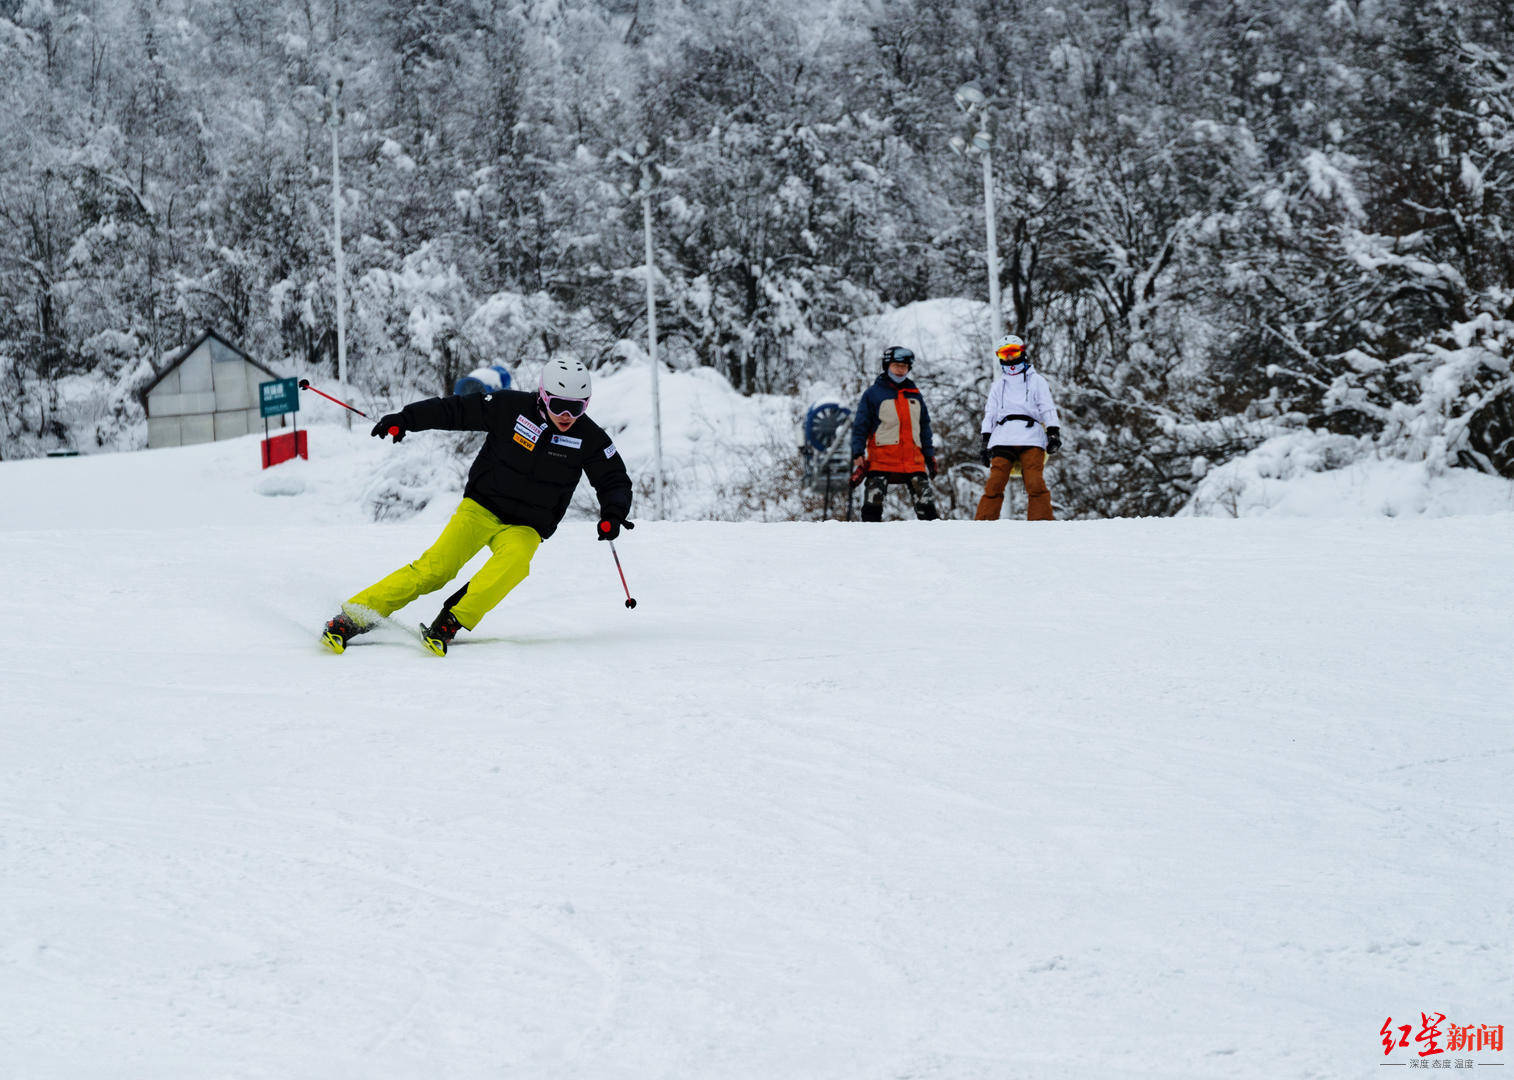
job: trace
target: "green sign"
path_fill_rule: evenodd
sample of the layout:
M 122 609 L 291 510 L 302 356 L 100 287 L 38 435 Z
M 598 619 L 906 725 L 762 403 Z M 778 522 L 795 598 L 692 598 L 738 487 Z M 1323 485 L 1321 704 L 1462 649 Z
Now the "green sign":
M 291 412 L 297 412 L 299 408 L 298 387 L 296 378 L 288 378 L 259 383 L 261 417 L 265 419 Z

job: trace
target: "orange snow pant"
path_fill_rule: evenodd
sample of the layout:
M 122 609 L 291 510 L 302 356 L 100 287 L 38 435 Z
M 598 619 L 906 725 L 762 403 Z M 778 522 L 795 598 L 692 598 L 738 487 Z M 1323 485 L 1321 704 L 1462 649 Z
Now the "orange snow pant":
M 975 514 L 975 520 L 998 520 L 1002 512 L 1005 490 L 1010 478 L 1015 459 L 1006 454 L 1017 454 L 1028 501 L 1027 520 L 1053 520 L 1052 500 L 1043 473 L 1047 455 L 1041 447 L 993 447 L 989 477 Z
M 472 630 L 484 616 L 529 574 L 531 560 L 541 542 L 541 536 L 530 526 L 505 524 L 479 503 L 465 497 L 437 540 L 421 556 L 349 599 L 343 608 L 360 625 L 371 620 L 364 608 L 386 617 L 422 595 L 438 590 L 451 581 L 471 558 L 487 544 L 492 555 L 468 582 L 460 598 L 451 604 L 451 610 L 463 627 Z

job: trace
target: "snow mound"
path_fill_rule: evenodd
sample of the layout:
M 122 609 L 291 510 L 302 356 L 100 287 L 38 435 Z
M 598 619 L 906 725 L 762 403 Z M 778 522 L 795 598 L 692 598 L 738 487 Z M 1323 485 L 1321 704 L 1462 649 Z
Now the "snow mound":
M 1379 517 L 1444 517 L 1503 513 L 1514 510 L 1514 482 L 1466 469 L 1447 467 L 1431 461 L 1374 456 L 1372 439 L 1311 432 L 1298 432 L 1271 438 L 1247 454 L 1208 471 L 1179 516 L 1222 517 L 1362 518 Z
M 860 319 L 854 324 L 853 333 L 865 342 L 868 378 L 877 373 L 879 354 L 887 345 L 903 345 L 915 352 L 917 359 L 912 376 L 924 386 L 937 382 L 971 381 L 975 374 L 991 373 L 992 343 L 988 304 L 961 298 L 943 298 L 915 302 L 885 313 Z
M 801 442 L 802 415 L 798 399 L 776 395 L 742 396 L 720 372 L 708 367 L 677 371 L 659 364 L 658 394 L 668 517 L 678 519 L 738 518 L 751 490 L 785 487 Z M 647 516 L 655 498 L 656 447 L 650 365 L 644 358 L 595 377 L 591 415 L 610 434 L 636 483 L 640 515 Z M 592 492 L 584 483 L 574 504 L 590 509 Z

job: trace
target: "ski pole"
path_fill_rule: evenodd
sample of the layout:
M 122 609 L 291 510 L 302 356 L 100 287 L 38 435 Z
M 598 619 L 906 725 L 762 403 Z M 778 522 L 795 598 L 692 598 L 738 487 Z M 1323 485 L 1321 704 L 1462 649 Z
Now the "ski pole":
M 634 609 L 637 605 L 637 601 L 631 597 L 622 567 L 612 539 L 608 542 L 626 594 L 625 606 L 629 609 Z
M 307 379 L 300 379 L 298 385 L 301 390 L 309 390 L 367 419 L 371 418 L 365 412 L 312 386 Z M 398 434 L 400 429 L 396 426 L 392 426 L 389 431 L 391 437 Z
M 301 390 L 309 390 L 365 418 L 369 418 L 365 412 L 312 386 L 307 379 L 300 379 L 298 385 Z

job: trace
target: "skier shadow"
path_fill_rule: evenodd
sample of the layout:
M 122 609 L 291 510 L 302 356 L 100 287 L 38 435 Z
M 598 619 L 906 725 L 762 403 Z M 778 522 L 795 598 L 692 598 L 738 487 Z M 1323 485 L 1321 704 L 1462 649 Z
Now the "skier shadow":
M 621 641 L 633 638 L 644 638 L 645 634 L 632 634 L 629 630 L 607 629 L 590 632 L 546 632 L 482 635 L 458 635 L 451 644 L 450 648 L 455 649 L 485 644 L 522 646 L 529 648 L 549 646 Z
M 599 642 L 608 643 L 631 639 L 633 635 L 621 631 L 610 630 L 590 633 L 535 633 L 525 634 L 459 635 L 449 644 L 449 653 L 485 645 L 510 645 L 531 648 L 558 645 L 573 645 Z M 395 647 L 416 645 L 417 635 L 391 628 L 381 628 L 371 635 L 355 638 L 347 643 L 348 650 L 374 647 Z M 634 635 L 639 638 L 646 635 Z

